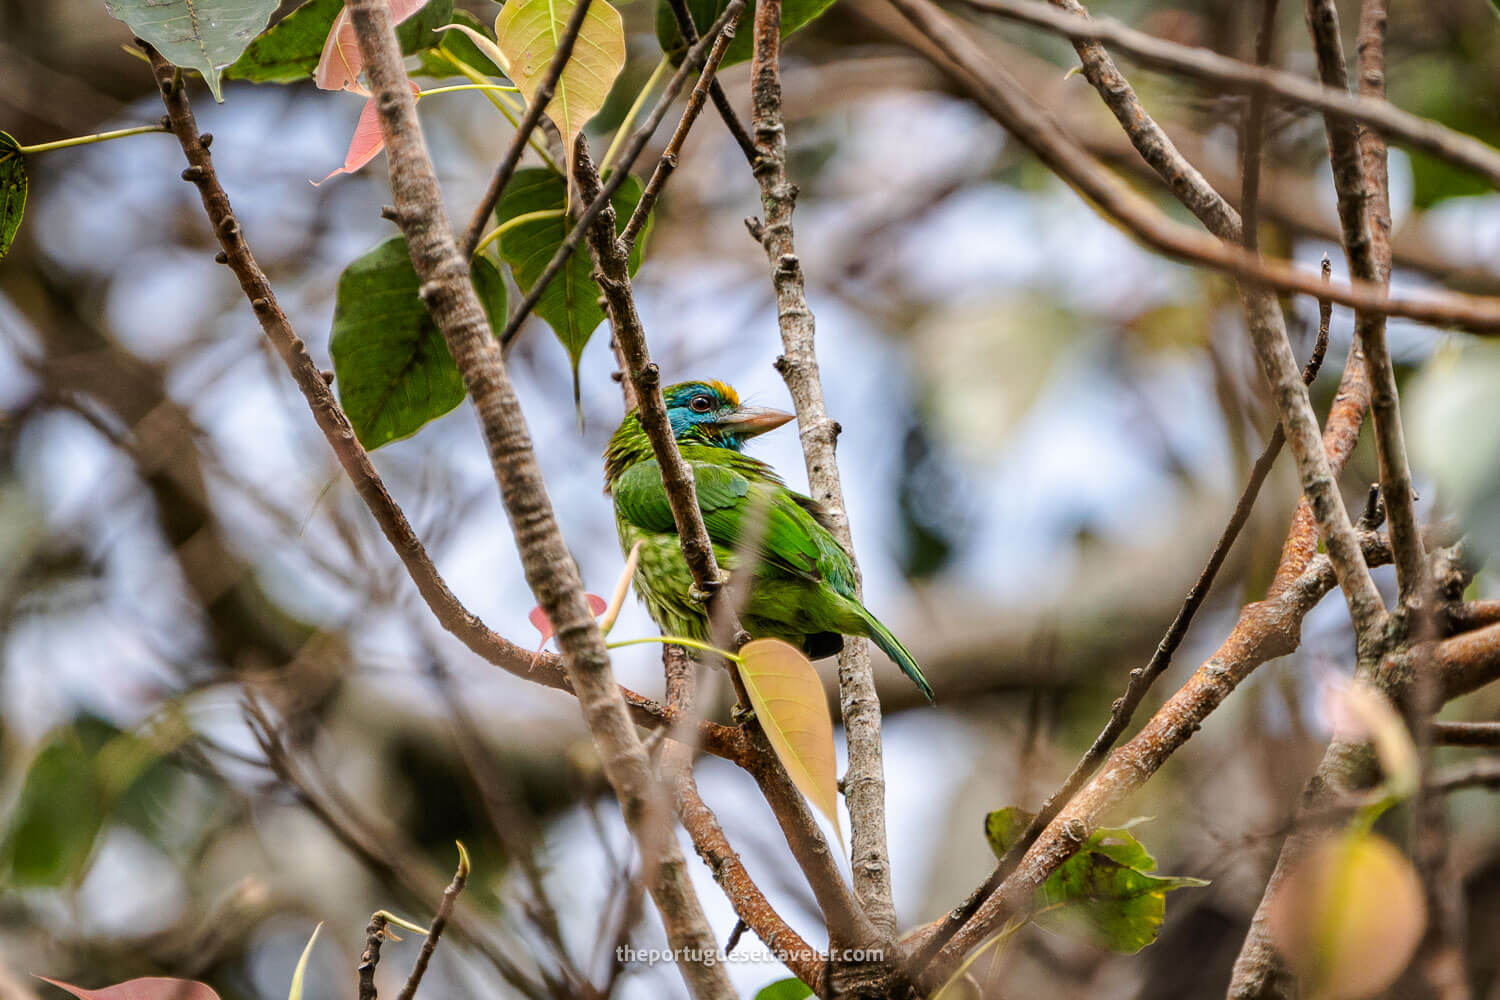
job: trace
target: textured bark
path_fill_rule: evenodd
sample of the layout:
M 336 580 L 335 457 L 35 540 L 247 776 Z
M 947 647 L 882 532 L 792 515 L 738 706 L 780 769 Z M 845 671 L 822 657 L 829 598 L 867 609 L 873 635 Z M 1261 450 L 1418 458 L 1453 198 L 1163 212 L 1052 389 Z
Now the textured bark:
M 826 957 L 807 944 L 777 913 L 755 883 L 725 836 L 717 818 L 703 800 L 692 774 L 690 752 L 679 744 L 663 749 L 663 769 L 673 784 L 675 808 L 698 853 L 733 906 L 738 917 L 799 978 L 821 996 L 826 990 Z
M 1395 374 L 1386 339 L 1386 318 L 1381 312 L 1356 311 L 1356 333 L 1365 351 L 1373 388 L 1371 409 L 1381 484 L 1387 510 L 1401 602 L 1411 609 L 1424 603 L 1425 558 L 1413 504 L 1413 489 L 1402 427 Z M 1390 216 L 1386 148 L 1379 135 L 1344 117 L 1324 115 L 1344 244 L 1351 274 L 1361 280 L 1387 286 L 1390 278 Z M 1334 0 L 1307 0 L 1307 16 L 1317 54 L 1320 77 L 1328 87 L 1347 91 L 1348 79 Z M 1366 2 L 1360 40 L 1360 90 L 1363 95 L 1384 98 L 1384 39 L 1386 19 L 1382 2 Z
M 765 224 L 757 234 L 770 263 L 784 354 L 776 362 L 793 398 L 812 496 L 823 506 L 834 533 L 855 566 L 857 597 L 860 585 L 835 452 L 840 426 L 827 414 L 814 347 L 815 323 L 806 296 L 800 261 L 796 255 L 792 219 L 797 190 L 788 179 L 780 77 L 781 0 L 760 0 L 756 8 L 752 67 L 752 127 L 757 155 L 753 171 L 760 185 Z M 894 940 L 896 929 L 885 821 L 885 792 L 881 740 L 881 717 L 866 640 L 847 636 L 839 660 L 840 707 L 846 731 L 849 765 L 842 784 L 851 819 L 852 868 L 855 894 L 871 923 L 886 941 Z
M 672 945 L 681 954 L 714 955 L 715 941 L 689 880 L 645 751 L 615 684 L 604 640 L 587 602 L 576 566 L 558 529 L 519 403 L 491 329 L 470 282 L 467 262 L 456 246 L 417 117 L 385 0 L 353 0 L 349 6 L 386 140 L 396 220 L 405 235 L 423 299 L 459 367 L 483 428 L 493 469 L 515 535 L 527 581 L 556 630 L 565 665 L 626 822 L 641 851 L 648 884 Z M 734 997 L 725 968 L 713 961 L 682 961 L 677 964 L 690 990 L 699 997 Z

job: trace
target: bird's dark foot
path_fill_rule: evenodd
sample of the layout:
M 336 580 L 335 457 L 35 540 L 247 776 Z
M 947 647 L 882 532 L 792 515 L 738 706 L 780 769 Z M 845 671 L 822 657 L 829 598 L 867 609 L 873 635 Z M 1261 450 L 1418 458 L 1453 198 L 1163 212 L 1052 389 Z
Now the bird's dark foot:
M 706 607 L 713 595 L 719 591 L 728 579 L 728 574 L 721 571 L 719 584 L 708 590 L 700 589 L 696 583 L 689 586 L 688 597 L 691 602 L 701 607 Z
M 755 714 L 753 708 L 748 707 L 738 704 L 733 707 L 731 714 L 731 718 L 736 725 L 743 725 L 748 722 L 754 720 Z

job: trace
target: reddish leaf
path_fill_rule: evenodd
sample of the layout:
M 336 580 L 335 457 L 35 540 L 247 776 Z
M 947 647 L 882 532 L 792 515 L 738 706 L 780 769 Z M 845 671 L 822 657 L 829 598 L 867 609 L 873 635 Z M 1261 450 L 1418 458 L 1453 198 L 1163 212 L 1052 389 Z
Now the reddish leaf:
M 334 170 L 320 181 L 313 182 L 316 187 L 336 175 L 355 172 L 373 159 L 383 149 L 385 140 L 375 103 L 372 97 L 364 104 L 343 166 Z M 420 93 L 419 87 L 414 83 L 408 81 L 413 93 Z
M 80 1000 L 219 1000 L 218 994 L 209 986 L 200 982 L 172 977 L 142 977 L 98 989 L 86 989 L 61 981 L 42 976 L 37 976 L 41 979 L 72 994 Z
M 538 654 L 553 634 L 554 630 L 549 618 L 540 606 L 535 606 L 528 615 L 530 623 L 541 633 L 541 641 L 537 649 Z M 586 598 L 593 613 L 596 617 L 604 612 L 608 607 L 607 603 L 602 597 L 588 592 Z
M 330 90 L 348 89 L 353 85 L 357 86 L 357 79 L 363 68 L 363 59 L 346 5 L 333 22 L 314 76 L 316 85 L 320 88 Z M 414 14 L 425 5 L 426 0 L 389 0 L 392 23 L 399 24 Z

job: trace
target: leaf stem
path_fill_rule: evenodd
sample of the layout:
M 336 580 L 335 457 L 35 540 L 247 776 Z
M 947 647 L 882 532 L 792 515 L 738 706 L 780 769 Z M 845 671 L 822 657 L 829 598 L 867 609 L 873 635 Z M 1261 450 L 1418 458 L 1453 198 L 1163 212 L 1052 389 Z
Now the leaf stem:
M 624 141 L 631 133 L 634 123 L 651 92 L 661 80 L 670 66 L 668 57 L 663 56 L 640 91 L 618 127 L 611 142 L 599 164 L 599 172 L 601 176 L 608 170 Z
M 519 105 L 515 104 L 502 95 L 490 90 L 485 90 L 486 96 L 491 102 L 510 122 L 513 126 L 519 127 Z M 489 80 L 476 70 L 445 52 L 439 52 L 460 74 L 468 78 L 473 84 L 489 85 Z M 555 172 L 562 173 L 561 169 L 551 155 L 533 134 L 528 143 Z
M 655 636 L 623 640 L 607 643 L 605 648 L 612 649 L 628 646 L 653 643 L 668 645 L 677 645 L 714 653 L 740 665 L 743 661 L 741 656 L 695 639 L 678 636 Z
M 420 98 L 441 94 L 466 91 L 491 91 L 513 93 L 520 93 L 519 88 L 505 85 L 472 83 L 461 85 L 453 85 L 420 91 L 416 96 Z
M 18 145 L 16 151 L 29 155 L 53 150 L 96 143 L 129 136 L 151 133 L 167 133 L 171 130 L 159 124 L 148 125 L 81 136 L 28 146 Z
M 522 224 L 545 219 L 562 217 L 565 213 L 565 209 L 543 209 L 516 216 L 507 220 L 485 235 L 475 247 L 474 256 L 480 254 L 490 243 L 495 241 L 506 232 Z

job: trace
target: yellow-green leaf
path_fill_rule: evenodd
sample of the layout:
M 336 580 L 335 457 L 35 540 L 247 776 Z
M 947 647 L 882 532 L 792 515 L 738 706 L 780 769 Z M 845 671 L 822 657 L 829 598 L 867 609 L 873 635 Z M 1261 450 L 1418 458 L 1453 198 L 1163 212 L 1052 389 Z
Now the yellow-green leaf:
M 626 50 L 621 15 L 604 0 L 592 0 L 567 64 L 560 77 L 547 113 L 561 132 L 571 161 L 573 138 L 604 104 L 614 81 L 625 62 Z M 576 6 L 575 0 L 508 0 L 495 21 L 496 42 L 509 63 L 508 69 L 511 79 L 530 103 L 550 64 Z
M 24 158 L 15 139 L 7 133 L 0 131 L 0 259 L 4 258 L 14 240 L 22 221 L 29 183 Z
M 1386 839 L 1374 834 L 1351 833 L 1330 838 L 1312 848 L 1279 885 L 1270 901 L 1269 929 L 1278 949 L 1295 971 L 1307 995 L 1333 1000 L 1356 1000 L 1381 994 L 1405 969 L 1426 928 L 1426 908 L 1422 886 L 1411 862 Z
M 289 990 L 288 1000 L 302 1000 L 306 968 L 314 945 L 321 929 L 321 921 L 314 929 L 300 957 L 294 970 Z
M 798 789 L 831 823 L 843 841 L 837 813 L 837 785 L 832 723 L 821 681 L 807 656 L 792 646 L 777 639 L 759 639 L 746 644 L 740 652 L 740 674 L 755 711 L 771 745 Z

